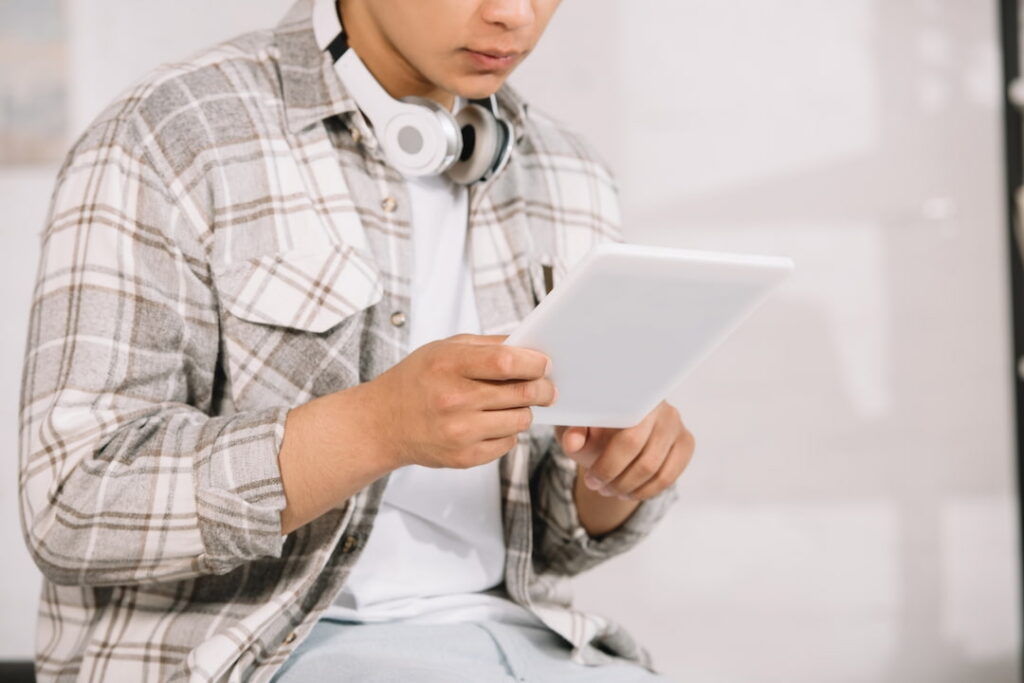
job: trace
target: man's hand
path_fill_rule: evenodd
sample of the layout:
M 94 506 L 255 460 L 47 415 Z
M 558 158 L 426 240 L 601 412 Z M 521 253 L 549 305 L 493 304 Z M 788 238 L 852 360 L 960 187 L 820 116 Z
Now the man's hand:
M 580 465 L 579 476 L 583 476 L 588 488 L 603 496 L 614 496 L 625 501 L 642 501 L 654 496 L 673 484 L 689 464 L 695 449 L 695 439 L 684 425 L 676 408 L 663 400 L 636 426 L 621 429 L 607 428 L 555 426 L 555 433 L 565 453 Z M 635 506 L 625 508 L 631 513 Z
M 550 359 L 542 352 L 502 344 L 508 335 L 459 334 L 423 345 L 375 379 L 363 384 L 363 392 L 370 414 L 369 431 L 383 439 L 394 467 L 414 464 L 435 468 L 471 468 L 494 460 L 516 447 L 518 433 L 527 430 L 533 421 L 531 407 L 551 405 L 557 396 L 555 386 L 547 376 Z
M 653 497 L 673 484 L 689 464 L 695 449 L 695 439 L 683 424 L 676 408 L 663 401 L 637 425 L 627 428 L 608 428 L 555 426 L 555 435 L 566 454 L 579 464 L 574 490 L 574 498 L 580 522 L 590 536 L 597 537 L 615 530 L 631 515 L 643 500 Z

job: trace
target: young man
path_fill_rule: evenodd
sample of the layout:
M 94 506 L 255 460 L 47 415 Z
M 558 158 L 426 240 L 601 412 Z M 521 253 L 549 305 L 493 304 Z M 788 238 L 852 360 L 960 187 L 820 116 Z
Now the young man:
M 557 280 L 601 240 L 621 240 L 615 187 L 608 169 L 577 136 L 528 106 L 504 79 L 536 44 L 558 0 L 298 0 L 275 29 L 245 35 L 150 74 L 106 109 L 75 143 L 60 171 L 45 231 L 31 317 L 21 400 L 21 515 L 26 541 L 45 577 L 38 623 L 36 672 L 39 680 L 376 680 L 660 680 L 647 651 L 614 620 L 573 609 L 568 578 L 631 548 L 655 526 L 678 496 L 675 484 L 692 455 L 695 442 L 673 407 L 664 402 L 634 428 L 531 427 L 529 407 L 557 401 L 544 354 L 500 343 L 547 291 L 546 267 Z M 392 98 L 420 95 L 455 113 L 469 100 L 493 102 L 514 133 L 507 164 L 467 187 L 444 175 L 402 175 L 388 162 L 361 93 L 335 69 L 341 25 L 348 45 Z

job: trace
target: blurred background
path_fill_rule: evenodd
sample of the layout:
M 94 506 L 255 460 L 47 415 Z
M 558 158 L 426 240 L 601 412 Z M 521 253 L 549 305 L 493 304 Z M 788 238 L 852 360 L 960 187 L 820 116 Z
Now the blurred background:
M 576 578 L 578 606 L 615 617 L 647 644 L 661 670 L 681 681 L 1019 681 L 1021 613 L 1013 358 L 999 10 L 996 0 L 564 0 L 541 44 L 510 80 L 538 107 L 576 127 L 612 165 L 620 184 L 626 240 L 659 245 L 786 255 L 797 263 L 793 277 L 685 380 L 671 400 L 698 441 L 694 460 L 680 482 L 680 502 L 636 549 Z M 24 547 L 17 512 L 17 405 L 27 321 L 41 230 L 58 165 L 69 144 L 106 103 L 151 67 L 247 30 L 274 26 L 291 0 L 0 0 L 0 287 L 4 306 L 0 353 L 0 443 L 9 455 L 0 487 L 0 659 L 31 659 L 40 576 Z

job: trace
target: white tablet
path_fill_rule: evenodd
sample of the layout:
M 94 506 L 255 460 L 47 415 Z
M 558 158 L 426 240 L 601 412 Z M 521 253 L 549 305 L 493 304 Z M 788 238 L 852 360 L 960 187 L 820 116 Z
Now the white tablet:
M 681 382 L 682 378 L 747 318 L 794 268 L 793 260 L 785 257 L 681 249 L 611 242 L 599 243 L 554 287 L 503 343 L 542 351 L 552 359 L 551 378 L 560 392 L 556 405 L 532 407 L 535 424 L 577 426 L 626 427 L 637 424 Z

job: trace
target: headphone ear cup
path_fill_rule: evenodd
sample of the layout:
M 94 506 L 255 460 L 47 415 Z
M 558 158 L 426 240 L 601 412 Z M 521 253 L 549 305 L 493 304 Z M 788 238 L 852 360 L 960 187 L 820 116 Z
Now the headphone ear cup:
M 457 159 L 461 149 L 461 135 L 455 117 L 439 103 L 428 98 L 412 95 L 403 97 L 400 101 L 408 105 L 414 105 L 384 121 L 383 130 L 378 134 L 386 155 L 395 167 L 404 174 L 417 175 L 431 175 L 439 173 Z
M 462 149 L 459 157 L 446 172 L 447 177 L 458 184 L 469 185 L 483 177 L 492 167 L 502 153 L 508 137 L 507 132 L 490 111 L 479 105 L 470 103 L 463 107 L 455 116 L 462 138 Z

